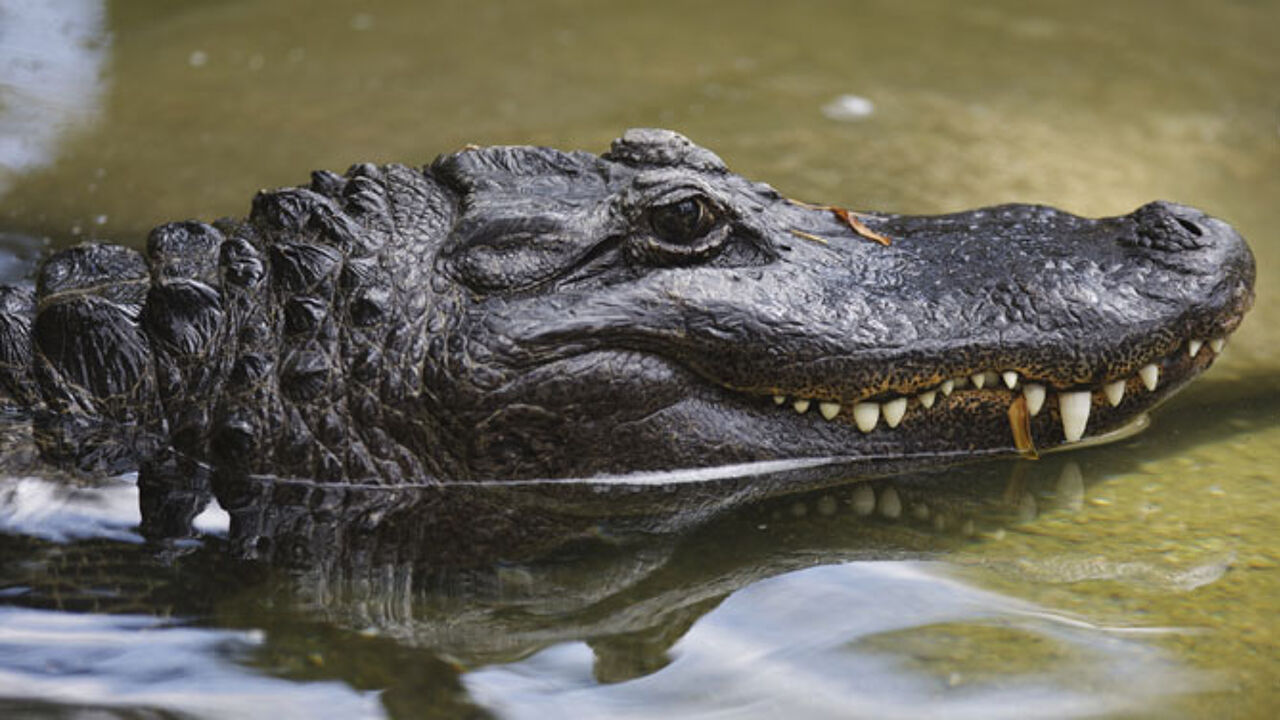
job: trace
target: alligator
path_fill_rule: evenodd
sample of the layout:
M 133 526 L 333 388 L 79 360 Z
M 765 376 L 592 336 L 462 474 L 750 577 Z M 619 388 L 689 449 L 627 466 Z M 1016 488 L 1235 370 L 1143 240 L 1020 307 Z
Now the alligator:
M 772 187 L 732 173 L 717 155 L 672 131 L 630 129 L 602 155 L 537 147 L 467 147 L 422 166 L 356 164 L 343 175 L 317 170 L 306 186 L 258 192 L 247 219 L 167 223 L 150 232 L 144 252 L 110 244 L 82 244 L 51 255 L 38 271 L 34 288 L 0 289 L 0 395 L 28 416 L 43 457 L 82 470 L 118 472 L 171 456 L 194 461 L 231 485 L 235 478 L 295 479 L 317 484 L 402 485 L 626 476 L 661 480 L 677 469 L 844 462 L 869 470 L 907 461 L 934 465 L 975 457 L 1034 454 L 1115 436 L 1211 364 L 1253 300 L 1254 260 L 1242 237 L 1226 223 L 1185 205 L 1154 201 L 1127 215 L 1092 220 L 1040 205 L 1013 204 L 933 216 L 852 211 L 791 200 Z

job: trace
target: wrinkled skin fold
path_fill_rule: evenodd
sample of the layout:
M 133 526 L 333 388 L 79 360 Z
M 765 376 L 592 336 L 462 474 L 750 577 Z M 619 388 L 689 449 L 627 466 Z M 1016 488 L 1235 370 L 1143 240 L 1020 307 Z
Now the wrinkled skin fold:
M 1008 205 L 928 218 L 863 212 L 848 222 L 830 208 L 804 204 L 730 172 L 716 155 L 667 130 L 632 130 L 603 155 L 530 147 L 468 148 L 424 167 L 355 165 L 344 176 L 317 171 L 308 186 L 259 193 L 245 221 L 171 223 L 153 230 L 143 253 L 112 245 L 83 245 L 58 253 L 43 264 L 35 290 L 0 290 L 0 383 L 12 404 L 29 409 L 45 456 L 77 467 L 118 470 L 152 462 L 193 463 L 211 469 L 229 497 L 238 478 L 274 476 L 328 483 L 396 484 L 588 477 L 745 463 L 836 457 L 863 463 L 934 462 L 1048 449 L 1106 434 L 1130 423 L 1209 366 L 1253 300 L 1254 264 L 1246 244 L 1228 224 L 1186 206 L 1156 201 L 1122 217 L 1087 219 L 1042 206 Z M 1008 409 L 1017 401 L 1030 411 L 1020 414 L 1024 438 L 1016 447 Z

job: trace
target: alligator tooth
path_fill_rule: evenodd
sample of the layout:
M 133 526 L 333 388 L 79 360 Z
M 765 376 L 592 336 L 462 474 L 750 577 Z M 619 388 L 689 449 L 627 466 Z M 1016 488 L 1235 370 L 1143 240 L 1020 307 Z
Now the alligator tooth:
M 1014 389 L 1018 382 L 1018 374 L 1014 371 L 1003 371 L 1002 376 L 1005 385 L 1010 389 Z
M 782 395 L 773 395 L 773 401 L 775 405 L 780 405 L 784 404 L 786 400 L 786 396 Z
M 1188 350 L 1189 356 L 1194 358 L 1198 353 L 1204 344 L 1202 340 L 1194 339 L 1188 342 Z
M 864 402 L 862 403 L 856 403 L 853 407 L 853 411 L 855 423 L 861 432 L 865 433 L 869 433 L 875 428 L 879 418 L 880 412 L 880 404 L 873 402 Z
M 819 408 L 820 412 L 825 419 L 830 420 L 839 414 L 841 407 L 839 403 L 831 402 L 819 402 Z
M 971 376 L 971 380 L 974 387 L 981 390 L 984 386 L 986 378 L 984 373 L 977 373 Z
M 802 414 L 806 412 L 810 407 L 811 401 L 807 399 L 798 399 L 793 402 L 793 407 L 796 412 Z
M 1035 459 L 1039 457 L 1033 439 L 1030 421 L 1030 415 L 1027 410 L 1027 404 L 1025 395 L 1015 399 L 1009 406 L 1008 415 L 1011 431 L 1015 446 L 1021 456 L 1030 459 Z
M 940 384 L 940 389 L 944 396 L 949 396 L 953 391 L 955 387 L 955 380 L 949 379 Z
M 985 385 L 994 387 L 1000 383 L 1000 375 L 993 371 L 988 371 L 983 374 Z
M 969 385 L 969 378 L 965 376 L 960 376 L 953 379 L 953 387 L 959 389 L 964 388 Z
M 1143 383 L 1149 391 L 1153 391 L 1157 388 L 1159 376 L 1159 368 L 1153 364 L 1149 364 L 1140 369 L 1139 374 Z
M 1044 386 L 1036 383 L 1026 383 L 1023 387 L 1023 392 L 1027 402 L 1027 409 L 1030 416 L 1036 416 L 1043 405 L 1046 395 L 1046 390 Z
M 1216 338 L 1209 341 L 1210 348 L 1212 349 L 1215 354 L 1221 353 L 1225 345 L 1225 338 Z
M 1079 391 L 1075 392 L 1059 392 L 1059 399 L 1061 418 L 1065 437 L 1068 442 L 1078 441 L 1083 435 L 1086 428 L 1091 408 L 1091 393 L 1087 391 Z
M 1104 385 L 1104 393 L 1110 405 L 1114 407 L 1120 404 L 1124 395 L 1126 387 L 1126 381 L 1120 380 Z
M 907 399 L 903 396 L 887 402 L 883 404 L 882 408 L 883 416 L 887 424 L 891 428 L 896 428 L 904 416 L 907 406 Z
M 922 406 L 927 409 L 932 407 L 936 399 L 937 393 L 936 389 L 921 393 L 918 398 Z

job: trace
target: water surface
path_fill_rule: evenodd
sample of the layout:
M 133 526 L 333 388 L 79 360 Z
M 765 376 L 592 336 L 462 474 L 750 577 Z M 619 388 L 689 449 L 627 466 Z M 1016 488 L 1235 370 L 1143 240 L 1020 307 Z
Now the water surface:
M 338 553 L 292 567 L 265 570 L 229 562 L 216 513 L 204 539 L 159 548 L 142 542 L 130 478 L 79 484 L 38 468 L 0 478 L 0 715 L 46 717 L 82 713 L 235 716 L 618 716 L 1011 717 L 1114 716 L 1273 717 L 1280 704 L 1280 410 L 1280 237 L 1280 5 L 1257 1 L 1028 4 L 1012 2 L 644 3 L 642 8 L 595 2 L 84 2 L 55 4 L 0 0 L 0 275 L 21 282 L 39 253 L 91 237 L 141 246 L 150 226 L 172 219 L 246 214 L 254 189 L 306 182 L 311 168 L 343 169 L 357 160 L 421 163 L 468 143 L 536 143 L 600 151 L 627 126 L 669 126 L 716 150 L 737 172 L 769 182 L 793 198 L 921 214 L 1007 201 L 1046 202 L 1091 216 L 1128 212 L 1155 197 L 1189 203 L 1231 221 L 1252 243 L 1259 265 L 1257 305 L 1212 372 L 1157 412 L 1148 433 L 1114 446 L 1028 463 L 995 463 L 956 471 L 955 484 L 976 489 L 929 502 L 909 487 L 852 484 L 748 503 L 681 526 L 602 520 L 533 502 L 558 520 L 494 555 L 461 542 L 423 555 Z

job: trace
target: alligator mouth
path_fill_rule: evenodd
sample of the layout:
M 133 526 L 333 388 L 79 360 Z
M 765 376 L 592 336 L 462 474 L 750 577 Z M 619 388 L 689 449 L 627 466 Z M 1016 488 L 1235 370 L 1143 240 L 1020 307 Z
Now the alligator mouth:
M 1015 369 L 995 368 L 924 384 L 904 392 L 838 400 L 789 394 L 772 394 L 772 403 L 793 413 L 815 415 L 820 421 L 855 426 L 862 434 L 936 431 L 943 422 L 954 423 L 956 416 L 989 418 L 1002 414 L 1006 415 L 1014 449 L 1023 456 L 1035 457 L 1040 449 L 1069 444 L 1086 444 L 1100 436 L 1113 436 L 1210 366 L 1225 349 L 1226 335 L 1211 339 L 1191 339 L 1140 365 L 1136 371 L 1092 385 L 1062 384 L 1051 378 L 1027 376 Z

